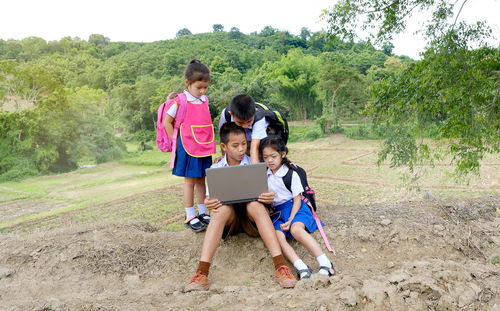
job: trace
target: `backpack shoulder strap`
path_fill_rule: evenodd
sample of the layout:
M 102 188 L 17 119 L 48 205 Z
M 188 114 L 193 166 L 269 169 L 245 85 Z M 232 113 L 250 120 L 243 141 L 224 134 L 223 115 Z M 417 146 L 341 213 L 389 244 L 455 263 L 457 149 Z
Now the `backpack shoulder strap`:
M 226 107 L 224 110 L 224 115 L 226 120 L 226 124 L 228 122 L 231 122 L 231 120 L 230 107 Z
M 176 98 L 177 106 L 178 104 L 175 120 L 175 127 L 180 127 L 180 125 L 183 121 L 186 113 L 187 107 L 187 98 L 185 94 L 183 93 L 179 93 L 181 94 L 177 94 Z
M 291 192 L 293 191 L 291 189 L 292 177 L 294 170 L 293 168 L 289 168 L 288 172 L 282 178 L 282 179 L 284 183 L 286 188 Z M 294 166 L 294 164 L 291 165 Z

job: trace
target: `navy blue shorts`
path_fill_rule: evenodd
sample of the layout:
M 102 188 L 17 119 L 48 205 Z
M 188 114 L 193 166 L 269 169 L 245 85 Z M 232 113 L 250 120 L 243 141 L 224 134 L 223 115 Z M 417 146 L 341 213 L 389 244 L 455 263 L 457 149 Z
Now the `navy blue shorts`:
M 274 228 L 284 233 L 286 237 L 290 238 L 294 238 L 289 231 L 285 231 L 281 230 L 280 225 L 286 222 L 290 216 L 292 210 L 293 204 L 293 199 L 274 207 L 274 212 L 271 216 Z M 305 202 L 301 200 L 301 206 L 299 210 L 292 221 L 290 227 L 293 223 L 298 222 L 303 223 L 307 231 L 311 233 L 317 230 L 318 228 L 311 211 Z M 322 226 L 325 225 L 321 222 Z

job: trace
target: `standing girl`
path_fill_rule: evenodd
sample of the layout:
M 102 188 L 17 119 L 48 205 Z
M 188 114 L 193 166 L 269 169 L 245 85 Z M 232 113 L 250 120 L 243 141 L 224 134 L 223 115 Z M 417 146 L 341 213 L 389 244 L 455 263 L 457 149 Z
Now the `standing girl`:
M 275 192 L 275 197 L 271 205 L 274 210 L 272 217 L 274 227 L 281 247 L 284 255 L 291 262 L 297 270 L 300 279 L 309 278 L 314 271 L 302 261 L 287 241 L 286 238 L 294 238 L 300 242 L 317 260 L 319 265 L 319 273 L 331 276 L 335 274 L 334 266 L 322 250 L 318 243 L 310 233 L 314 232 L 318 227 L 309 208 L 306 203 L 301 200 L 301 194 L 304 190 L 297 172 L 292 172 L 291 193 L 286 187 L 283 181 L 283 178 L 291 167 L 290 162 L 286 157 L 288 150 L 280 136 L 273 135 L 265 138 L 261 141 L 259 148 L 259 153 L 262 161 L 264 161 L 268 167 L 268 185 L 269 189 Z
M 209 101 L 205 94 L 210 83 L 210 72 L 209 68 L 196 59 L 192 59 L 185 70 L 185 80 L 186 90 L 178 96 L 178 101 L 185 101 L 186 109 L 184 120 L 180 126 L 177 140 L 176 153 L 173 171 L 173 175 L 184 177 L 183 197 L 186 214 L 185 222 L 193 231 L 198 232 L 205 230 L 210 220 L 204 201 L 205 197 L 205 169 L 210 167 L 212 163 L 212 155 L 216 153 L 216 147 L 213 126 L 209 110 Z M 171 139 L 174 132 L 174 123 L 179 103 L 175 103 L 170 108 L 164 121 L 164 128 Z M 198 204 L 198 216 L 196 213 L 194 205 L 194 195 Z

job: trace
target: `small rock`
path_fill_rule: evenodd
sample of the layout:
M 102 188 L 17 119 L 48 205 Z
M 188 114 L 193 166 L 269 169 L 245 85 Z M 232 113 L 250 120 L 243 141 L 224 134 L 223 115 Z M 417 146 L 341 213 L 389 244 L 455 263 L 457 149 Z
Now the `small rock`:
M 381 220 L 380 224 L 384 226 L 387 226 L 391 224 L 393 222 L 389 219 L 385 219 Z
M 129 293 L 127 292 L 129 291 L 125 290 L 121 292 L 120 295 L 121 296 L 125 296 Z
M 430 190 L 426 190 L 426 193 L 424 194 L 423 199 L 428 200 L 436 200 L 436 198 L 432 193 Z
M 355 306 L 358 302 L 358 297 L 356 293 L 352 287 L 351 286 L 347 286 L 340 294 L 339 297 L 341 301 L 345 304 L 349 306 Z
M 386 266 L 386 268 L 391 269 L 395 267 L 395 266 L 394 262 L 388 262 Z
M 15 273 L 14 270 L 6 268 L 0 268 L 0 279 L 6 278 L 11 276 Z
M 367 249 L 366 248 L 362 248 L 361 251 L 362 253 L 366 253 L 367 251 Z
M 394 283 L 400 283 L 408 279 L 411 275 L 405 271 L 401 270 L 400 270 L 393 272 L 388 278 L 389 282 Z

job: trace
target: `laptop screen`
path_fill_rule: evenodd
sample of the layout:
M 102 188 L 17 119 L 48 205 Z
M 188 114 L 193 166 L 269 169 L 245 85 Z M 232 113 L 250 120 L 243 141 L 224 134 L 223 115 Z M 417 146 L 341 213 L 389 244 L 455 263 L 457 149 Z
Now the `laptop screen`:
M 259 163 L 255 164 L 232 166 L 206 169 L 206 175 L 209 194 L 211 198 L 216 198 L 223 204 L 230 204 L 253 201 L 257 200 L 260 194 L 268 191 L 267 180 L 267 167 L 265 163 Z

